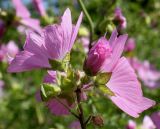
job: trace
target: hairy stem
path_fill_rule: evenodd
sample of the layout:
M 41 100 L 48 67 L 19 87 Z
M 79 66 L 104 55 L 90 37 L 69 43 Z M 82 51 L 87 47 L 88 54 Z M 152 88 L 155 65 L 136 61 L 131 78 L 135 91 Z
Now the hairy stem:
M 76 93 L 77 101 L 78 105 L 79 117 L 80 118 L 78 118 L 82 129 L 86 129 L 86 124 L 84 119 L 84 115 L 82 106 L 80 101 L 81 97 L 81 89 L 77 88 Z
M 89 13 L 88 13 L 86 8 L 82 0 L 78 0 L 79 3 L 85 15 L 86 16 L 90 26 L 90 37 L 89 50 L 92 46 L 93 37 L 94 31 L 94 25 L 90 16 Z

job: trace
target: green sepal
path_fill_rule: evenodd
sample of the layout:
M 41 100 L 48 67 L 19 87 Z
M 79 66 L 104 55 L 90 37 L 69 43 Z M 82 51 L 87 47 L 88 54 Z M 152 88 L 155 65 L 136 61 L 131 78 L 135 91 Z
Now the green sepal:
M 110 96 L 115 96 L 115 94 L 105 85 L 99 85 L 98 88 L 103 94 L 106 94 Z
M 64 72 L 66 72 L 68 70 L 70 58 L 70 53 L 67 53 L 65 57 L 61 60 L 51 60 L 49 61 L 52 67 L 52 69 L 57 70 Z
M 54 84 L 44 83 L 41 85 L 41 90 L 40 91 L 42 100 L 45 101 L 49 100 L 51 98 L 60 94 L 61 93 L 61 89 L 58 85 Z
M 111 74 L 109 73 L 99 73 L 96 77 L 95 81 L 96 85 L 105 85 L 109 80 L 111 76 Z

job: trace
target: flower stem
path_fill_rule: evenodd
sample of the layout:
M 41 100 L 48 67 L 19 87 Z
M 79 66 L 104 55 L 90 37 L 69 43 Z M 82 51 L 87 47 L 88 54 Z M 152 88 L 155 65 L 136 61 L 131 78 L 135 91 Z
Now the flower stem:
M 92 46 L 93 37 L 94 31 L 94 25 L 92 20 L 88 12 L 87 11 L 87 10 L 82 0 L 78 0 L 79 3 L 85 15 L 86 16 L 90 26 L 90 37 L 89 50 Z
M 86 124 L 84 119 L 84 115 L 82 106 L 80 101 L 81 97 L 81 89 L 79 88 L 77 88 L 76 93 L 77 101 L 78 105 L 79 117 L 79 119 L 78 117 L 81 127 L 81 129 L 86 129 Z

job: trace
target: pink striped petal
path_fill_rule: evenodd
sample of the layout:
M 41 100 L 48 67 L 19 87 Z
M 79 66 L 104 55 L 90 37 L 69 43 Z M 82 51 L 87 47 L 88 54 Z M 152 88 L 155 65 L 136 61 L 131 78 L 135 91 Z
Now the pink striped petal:
M 81 24 L 83 16 L 83 15 L 82 11 L 78 19 L 76 26 L 74 27 L 72 36 L 70 46 L 69 45 L 69 49 L 70 51 L 74 43 L 78 33 L 79 28 Z
M 114 47 L 116 43 L 115 41 L 116 41 L 118 33 L 116 28 L 112 33 L 110 38 L 109 41 L 111 47 L 114 48 Z
M 116 42 L 113 48 L 112 49 L 113 53 L 112 54 L 111 60 L 109 63 L 107 59 L 103 66 L 101 71 L 107 72 L 111 72 L 115 66 L 121 56 L 122 52 L 123 52 L 124 46 L 128 36 L 127 34 L 123 35 L 122 35 L 117 38 L 115 42 Z
M 34 33 L 35 32 L 28 32 L 25 44 L 23 48 L 24 48 L 24 50 L 28 51 L 35 54 L 39 54 L 38 55 L 43 53 L 43 54 L 47 56 L 45 57 L 48 57 L 47 52 L 44 46 L 45 42 L 44 44 L 44 37 L 42 35 Z
M 30 52 L 26 51 L 22 51 L 18 53 L 14 59 L 10 62 L 10 66 L 8 68 L 8 72 L 21 72 L 30 70 L 40 68 L 49 68 L 50 66 L 49 62 L 48 61 L 48 60 L 45 55 L 41 54 L 42 55 L 36 55 Z
M 107 84 L 106 84 L 109 89 L 113 92 L 114 92 L 115 96 L 110 96 L 110 99 L 122 110 L 128 114 L 134 117 L 138 117 L 140 113 L 154 105 L 155 105 L 155 102 L 147 98 L 143 97 L 143 96 L 140 83 L 139 83 L 135 73 L 134 71 L 128 62 L 126 58 L 122 57 L 118 62 L 113 71 L 112 74 L 111 78 Z
M 69 8 L 67 8 L 63 15 L 61 19 L 62 19 L 61 24 L 61 25 L 63 32 L 63 41 L 61 46 L 62 46 L 61 54 L 62 53 L 67 53 L 69 51 L 69 47 L 70 43 L 69 42 L 71 38 L 72 34 L 72 28 L 73 30 L 72 25 L 71 13 Z

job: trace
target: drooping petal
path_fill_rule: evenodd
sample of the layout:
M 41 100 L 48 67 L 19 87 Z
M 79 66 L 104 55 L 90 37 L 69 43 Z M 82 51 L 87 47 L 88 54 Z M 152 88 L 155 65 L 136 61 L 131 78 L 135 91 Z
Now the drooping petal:
M 42 55 L 36 55 L 30 52 L 26 51 L 22 51 L 18 53 L 14 59 L 10 62 L 10 66 L 8 68 L 8 72 L 21 72 L 30 70 L 40 68 L 49 68 L 50 66 L 49 62 L 48 61 L 48 60 L 45 55 L 41 54 Z
M 143 97 L 143 96 L 140 83 L 139 83 L 135 73 L 134 71 L 128 62 L 126 58 L 122 57 L 118 62 L 113 71 L 112 74 L 111 78 L 107 84 L 106 84 L 109 89 L 116 95 L 114 96 L 110 96 L 110 99 L 122 110 L 128 114 L 134 117 L 138 117 L 140 113 L 154 105 L 155 105 L 155 102 L 147 98 Z
M 129 35 L 125 34 L 120 36 L 116 39 L 115 43 L 116 42 L 113 48 L 112 49 L 113 53 L 112 54 L 111 60 L 108 64 L 108 60 L 106 60 L 106 64 L 105 62 L 102 68 L 102 71 L 105 72 L 111 72 L 120 58 L 124 48 L 124 46 L 128 36 Z
M 16 15 L 22 18 L 29 18 L 30 16 L 30 12 L 28 10 L 23 4 L 21 0 L 12 0 L 12 2 L 15 7 L 16 11 Z
M 56 81 L 56 71 L 50 70 L 48 70 L 47 73 L 47 75 L 45 75 L 43 82 L 48 83 L 55 83 Z
M 160 129 L 160 112 L 154 112 L 151 116 L 151 118 L 157 129 Z
M 76 25 L 73 30 L 71 41 L 70 46 L 69 44 L 69 49 L 70 51 L 74 43 L 77 36 L 80 25 L 82 21 L 83 15 L 82 11 L 79 17 Z
M 60 115 L 69 115 L 70 113 L 67 108 L 63 105 L 64 104 L 66 105 L 69 107 L 70 107 L 70 106 L 66 100 L 64 99 L 60 99 L 61 102 L 64 103 L 62 105 L 60 102 L 59 102 L 55 99 L 52 99 L 48 101 L 47 104 L 47 105 L 51 112 L 52 113 L 55 115 L 59 116 Z

